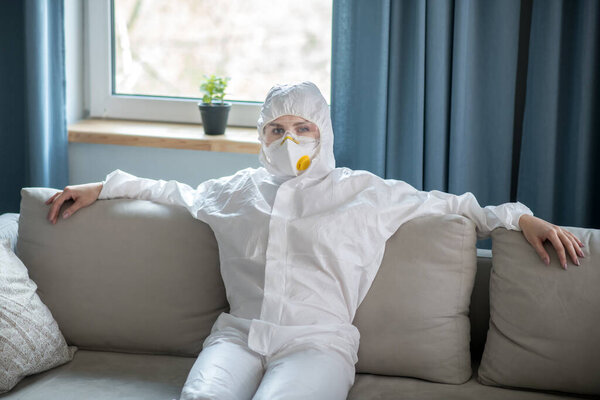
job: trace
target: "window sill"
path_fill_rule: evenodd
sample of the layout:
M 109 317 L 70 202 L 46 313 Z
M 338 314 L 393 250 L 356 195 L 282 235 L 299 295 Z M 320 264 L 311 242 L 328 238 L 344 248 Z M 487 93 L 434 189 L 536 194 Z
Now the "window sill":
M 79 121 L 68 126 L 68 142 L 73 143 L 90 143 L 150 147 L 183 149 L 208 151 L 257 154 L 260 148 L 260 143 L 257 138 L 256 128 L 228 127 L 224 135 L 217 135 L 213 136 L 204 134 L 202 125 L 194 124 L 171 123 L 109 119 L 97 119 L 93 118 Z

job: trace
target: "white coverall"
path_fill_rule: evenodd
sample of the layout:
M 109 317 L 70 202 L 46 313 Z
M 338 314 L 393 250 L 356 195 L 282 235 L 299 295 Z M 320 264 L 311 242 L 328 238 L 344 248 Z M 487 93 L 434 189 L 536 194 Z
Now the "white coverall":
M 333 151 L 333 134 L 328 105 L 315 85 L 308 81 L 295 85 L 278 85 L 271 89 L 262 108 L 258 124 L 259 138 L 267 123 L 283 115 L 299 116 L 316 124 L 320 131 L 320 150 L 308 169 L 296 177 L 276 176 L 261 150 L 260 159 L 264 168 L 242 170 L 231 176 L 206 181 L 196 188 L 174 181 L 144 179 L 116 170 L 106 177 L 99 199 L 127 197 L 183 206 L 196 218 L 210 225 L 218 242 L 221 272 L 231 310 L 219 316 L 183 388 L 181 399 L 345 399 L 354 379 L 360 333 L 352 323 L 355 312 L 368 291 L 382 260 L 386 241 L 403 223 L 423 215 L 456 213 L 467 217 L 476 223 L 478 234 L 482 238 L 497 226 L 519 231 L 518 219 L 523 214 L 533 214 L 522 203 L 510 203 L 482 208 L 470 192 L 459 196 L 436 191 L 419 191 L 403 181 L 382 179 L 368 172 L 335 167 Z

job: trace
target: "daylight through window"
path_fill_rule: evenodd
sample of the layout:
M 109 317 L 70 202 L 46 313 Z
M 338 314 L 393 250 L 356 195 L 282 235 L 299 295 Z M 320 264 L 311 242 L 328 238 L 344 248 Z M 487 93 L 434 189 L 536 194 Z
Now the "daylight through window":
M 331 38 L 332 2 L 320 0 L 293 1 L 289 0 L 229 0 L 225 1 L 193 0 L 113 0 L 113 26 L 114 94 L 201 98 L 199 87 L 204 74 L 215 74 L 231 77 L 226 100 L 263 102 L 266 93 L 273 84 L 305 80 L 312 80 L 330 103 Z

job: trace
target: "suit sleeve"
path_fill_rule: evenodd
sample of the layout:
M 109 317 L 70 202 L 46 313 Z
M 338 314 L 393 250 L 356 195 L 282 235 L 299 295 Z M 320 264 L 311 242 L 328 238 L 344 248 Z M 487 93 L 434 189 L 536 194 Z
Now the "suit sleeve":
M 481 207 L 474 195 L 470 191 L 461 195 L 455 195 L 438 191 L 432 191 L 430 192 L 421 192 L 417 194 L 425 200 L 423 206 L 426 213 L 429 209 L 435 213 L 449 213 L 458 214 L 468 218 L 474 222 L 477 228 L 477 234 L 479 238 L 488 237 L 492 230 L 501 227 L 511 230 L 520 231 L 519 220 L 523 214 L 533 215 L 530 209 L 520 202 L 514 202 L 504 203 L 496 206 L 492 205 Z
M 163 204 L 178 205 L 186 208 L 194 217 L 198 218 L 210 186 L 210 180 L 201 184 L 195 189 L 188 185 L 174 180 L 169 181 L 140 178 L 133 175 L 117 169 L 106 176 L 100 193 L 98 199 L 104 199 L 125 198 L 147 200 Z
M 402 181 L 387 180 L 386 182 L 392 191 L 391 197 L 403 206 L 405 215 L 409 218 L 402 222 L 421 216 L 430 215 L 457 214 L 464 216 L 476 224 L 478 238 L 484 238 L 489 236 L 491 231 L 499 227 L 520 231 L 519 220 L 523 214 L 533 215 L 532 211 L 520 202 L 511 202 L 498 205 L 492 205 L 481 207 L 474 195 L 470 191 L 459 196 L 435 190 L 431 191 L 419 191 L 407 183 Z

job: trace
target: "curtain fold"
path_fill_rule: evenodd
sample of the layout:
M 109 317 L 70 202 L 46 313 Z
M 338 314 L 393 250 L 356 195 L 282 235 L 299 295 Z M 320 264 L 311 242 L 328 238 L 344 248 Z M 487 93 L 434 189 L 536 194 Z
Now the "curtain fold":
M 449 177 L 448 190 L 453 193 L 473 192 L 481 204 L 495 204 L 510 201 L 514 106 L 519 32 L 520 1 L 516 0 L 495 1 L 458 1 L 455 6 L 452 69 L 451 113 L 449 135 L 449 156 L 448 161 Z
M 353 132 L 348 135 L 337 135 L 334 144 L 337 165 L 344 165 L 353 168 L 361 168 L 383 175 L 385 171 L 387 96 L 387 75 L 389 28 L 390 0 L 381 1 L 360 1 L 356 2 L 344 1 L 333 1 L 333 30 L 335 38 L 332 44 L 332 96 L 331 113 L 338 132 Z
M 1 2 L 0 7 L 3 29 L 0 49 L 3 61 L 2 72 L 8 72 L 8 77 L 3 73 L 2 86 L 8 89 L 0 91 L 0 104 L 9 105 L 0 109 L 0 124 L 2 167 L 2 192 L 0 198 L 0 212 L 19 212 L 20 188 L 27 186 L 41 186 L 61 188 L 68 184 L 68 163 L 65 106 L 64 27 L 64 1 L 27 0 L 23 2 Z
M 332 115 L 336 138 L 335 152 L 338 165 L 367 170 L 386 178 L 402 179 L 422 190 L 437 189 L 457 194 L 472 191 L 482 205 L 521 201 L 530 206 L 536 215 L 562 225 L 600 227 L 599 212 L 592 206 L 600 204 L 598 182 L 594 170 L 600 163 L 593 156 L 598 154 L 599 39 L 599 2 L 592 0 L 569 1 L 499 0 L 413 0 L 369 2 L 370 12 L 364 2 L 334 0 L 332 84 Z
M 533 3 L 526 109 L 523 125 L 523 136 L 518 187 L 518 196 L 524 203 L 528 204 L 540 215 L 551 219 L 558 224 L 600 228 L 600 180 L 597 172 L 600 167 L 600 1 L 550 1 Z

